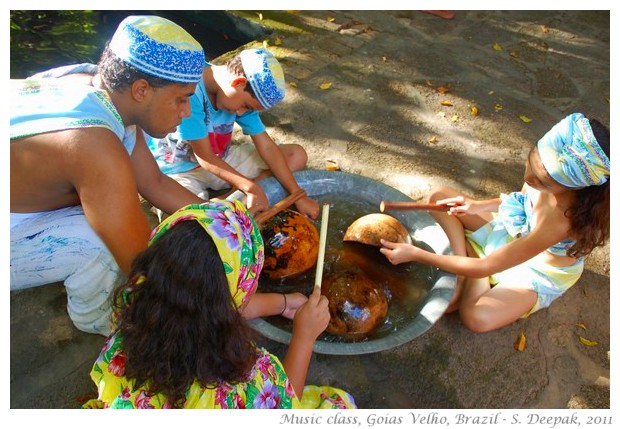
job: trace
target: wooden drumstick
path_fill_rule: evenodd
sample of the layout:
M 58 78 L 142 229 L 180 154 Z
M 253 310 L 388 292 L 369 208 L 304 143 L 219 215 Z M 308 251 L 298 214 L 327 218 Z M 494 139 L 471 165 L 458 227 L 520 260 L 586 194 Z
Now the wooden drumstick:
M 265 211 L 259 213 L 255 216 L 255 220 L 260 226 L 269 219 L 292 205 L 297 201 L 302 198 L 306 196 L 305 190 L 301 188 L 284 198 Z
M 319 244 L 319 250 L 317 260 L 316 272 L 315 279 L 315 286 L 321 287 L 322 282 L 323 268 L 324 263 L 327 231 L 328 227 L 328 223 L 330 204 L 325 202 L 323 205 Z
M 380 206 L 380 210 L 382 213 L 386 211 L 393 210 L 391 211 L 400 210 L 414 210 L 437 211 L 446 211 L 451 207 L 445 204 L 421 203 L 412 202 L 392 201 L 381 201 Z

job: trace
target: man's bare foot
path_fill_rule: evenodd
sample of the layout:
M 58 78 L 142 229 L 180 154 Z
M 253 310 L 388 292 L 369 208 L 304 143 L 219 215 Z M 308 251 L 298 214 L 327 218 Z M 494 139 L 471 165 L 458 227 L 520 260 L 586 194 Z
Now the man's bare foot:
M 423 12 L 430 14 L 449 20 L 453 19 L 455 14 L 454 11 L 446 10 L 424 10 Z

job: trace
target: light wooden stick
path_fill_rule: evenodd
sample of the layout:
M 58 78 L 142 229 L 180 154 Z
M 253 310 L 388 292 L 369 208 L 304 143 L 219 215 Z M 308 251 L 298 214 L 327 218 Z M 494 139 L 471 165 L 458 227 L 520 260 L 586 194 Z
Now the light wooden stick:
M 316 272 L 315 279 L 315 285 L 320 288 L 322 283 L 323 267 L 324 263 L 325 251 L 327 235 L 329 212 L 330 207 L 329 203 L 324 203 L 323 206 L 321 224 L 320 236 L 319 245 L 319 250 L 317 260 Z
M 281 200 L 268 209 L 260 213 L 255 216 L 255 220 L 260 226 L 269 219 L 292 205 L 297 201 L 302 198 L 306 196 L 305 190 L 301 188 Z
M 447 211 L 449 208 L 449 206 L 444 204 L 420 203 L 413 202 L 391 201 L 381 201 L 380 206 L 380 210 L 382 213 L 386 211 L 393 210 L 415 210 L 438 211 Z

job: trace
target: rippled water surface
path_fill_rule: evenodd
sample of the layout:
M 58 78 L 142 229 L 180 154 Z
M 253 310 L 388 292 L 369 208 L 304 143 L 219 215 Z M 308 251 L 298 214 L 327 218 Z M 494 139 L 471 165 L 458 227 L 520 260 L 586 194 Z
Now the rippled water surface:
M 363 339 L 357 341 L 382 338 L 402 328 L 414 318 L 435 280 L 436 270 L 431 267 L 415 263 L 402 264 L 397 266 L 392 266 L 377 248 L 359 243 L 343 242 L 344 234 L 351 223 L 361 216 L 379 212 L 378 206 L 355 198 L 351 195 L 333 194 L 326 194 L 313 197 L 322 205 L 329 201 L 330 206 L 324 266 L 323 283 L 334 273 L 341 271 L 351 264 L 359 266 L 367 276 L 386 292 L 389 304 L 388 314 L 384 324 Z M 277 281 L 269 280 L 265 275 L 261 279 L 258 291 L 263 292 L 276 292 L 289 293 L 298 291 L 308 295 L 311 291 L 315 282 L 316 266 L 294 278 L 288 278 Z M 282 317 L 271 317 L 264 320 L 291 333 L 292 322 Z M 352 341 L 342 337 L 324 333 L 318 339 L 329 342 L 339 342 Z M 321 222 L 320 218 L 313 222 L 320 233 Z

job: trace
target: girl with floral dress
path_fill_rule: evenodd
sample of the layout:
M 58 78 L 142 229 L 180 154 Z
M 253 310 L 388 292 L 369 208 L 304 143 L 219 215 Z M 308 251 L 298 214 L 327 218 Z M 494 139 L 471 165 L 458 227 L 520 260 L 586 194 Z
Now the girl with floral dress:
M 328 302 L 317 287 L 294 315 L 292 338 L 284 361 L 253 343 L 251 329 L 245 322 L 241 312 L 256 289 L 264 260 L 263 241 L 256 223 L 243 204 L 237 201 L 212 200 L 206 203 L 186 206 L 167 218 L 153 231 L 148 248 L 134 260 L 129 281 L 115 291 L 114 332 L 108 339 L 92 369 L 91 376 L 98 388 L 98 398 L 84 405 L 89 408 L 356 408 L 353 398 L 342 390 L 325 386 L 304 386 L 314 343 L 329 321 Z

